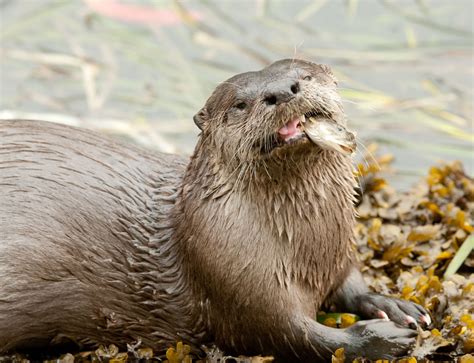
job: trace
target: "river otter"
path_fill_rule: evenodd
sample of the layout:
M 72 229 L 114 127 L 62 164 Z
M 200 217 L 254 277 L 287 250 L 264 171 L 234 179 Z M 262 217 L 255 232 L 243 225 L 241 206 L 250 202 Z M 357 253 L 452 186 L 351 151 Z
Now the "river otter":
M 344 347 L 347 356 L 390 357 L 405 353 L 414 340 L 416 323 L 429 324 L 429 314 L 419 305 L 369 292 L 357 268 L 351 246 L 355 214 L 353 203 L 354 184 L 350 156 L 313 145 L 300 129 L 304 117 L 324 117 L 342 125 L 346 124 L 334 78 L 328 67 L 301 60 L 281 60 L 260 71 L 236 75 L 218 86 L 194 120 L 202 132 L 190 161 L 180 156 L 151 153 L 84 130 L 44 122 L 6 121 L 0 124 L 0 352 L 57 345 L 69 339 L 83 346 L 112 343 L 122 345 L 139 340 L 159 351 L 181 339 L 195 346 L 213 341 L 228 353 L 273 355 L 285 362 L 326 360 L 336 348 Z M 346 329 L 333 329 L 319 324 L 313 319 L 324 302 L 373 320 L 362 321 Z

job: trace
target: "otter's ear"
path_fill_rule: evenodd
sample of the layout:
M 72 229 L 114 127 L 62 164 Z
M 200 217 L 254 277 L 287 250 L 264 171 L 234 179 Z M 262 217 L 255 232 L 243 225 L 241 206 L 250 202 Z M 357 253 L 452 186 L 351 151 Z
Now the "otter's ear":
M 331 68 L 327 65 L 323 64 L 319 64 L 319 65 L 324 72 L 330 75 L 333 75 Z
M 319 65 L 326 74 L 330 76 L 336 85 L 338 84 L 338 82 L 332 71 L 332 69 L 328 66 L 324 64 L 321 64 Z
M 198 113 L 194 115 L 193 119 L 197 127 L 202 131 L 209 118 L 207 109 L 204 106 Z

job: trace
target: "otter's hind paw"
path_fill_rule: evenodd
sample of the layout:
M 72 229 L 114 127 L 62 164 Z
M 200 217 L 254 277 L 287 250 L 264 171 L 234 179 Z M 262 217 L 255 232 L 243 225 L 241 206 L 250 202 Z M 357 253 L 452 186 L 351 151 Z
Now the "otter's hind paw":
M 358 297 L 357 309 L 357 313 L 365 318 L 375 319 L 376 318 L 390 320 L 403 326 L 415 329 L 418 324 L 425 328 L 431 324 L 431 318 L 428 312 L 421 306 L 409 301 L 390 297 L 374 293 L 367 293 Z

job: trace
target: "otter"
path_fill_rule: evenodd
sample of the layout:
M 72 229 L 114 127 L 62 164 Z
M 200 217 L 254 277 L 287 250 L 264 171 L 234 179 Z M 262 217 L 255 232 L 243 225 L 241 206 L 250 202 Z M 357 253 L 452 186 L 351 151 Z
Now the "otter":
M 369 292 L 354 258 L 354 180 L 350 155 L 313 144 L 300 127 L 304 118 L 326 119 L 345 127 L 346 122 L 335 79 L 329 67 L 302 60 L 290 59 L 275 62 L 262 70 L 236 75 L 218 86 L 194 119 L 201 132 L 191 158 L 154 153 L 81 129 L 51 123 L 20 120 L 0 122 L 0 352 L 58 346 L 71 341 L 83 347 L 112 343 L 122 346 L 137 340 L 159 352 L 180 340 L 196 347 L 213 341 L 227 353 L 272 355 L 282 362 L 313 362 L 327 360 L 337 348 L 344 347 L 347 357 L 390 358 L 405 354 L 415 340 L 415 325 L 429 325 L 430 317 L 423 307 L 410 302 Z M 342 330 L 317 324 L 316 313 L 325 303 L 367 319 Z

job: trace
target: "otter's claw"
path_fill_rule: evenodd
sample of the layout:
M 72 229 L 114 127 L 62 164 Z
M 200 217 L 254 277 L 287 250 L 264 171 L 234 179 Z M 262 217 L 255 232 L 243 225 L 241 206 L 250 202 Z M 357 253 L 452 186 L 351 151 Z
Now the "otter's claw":
M 362 295 L 357 298 L 358 301 L 356 305 L 358 309 L 357 313 L 363 317 L 371 319 L 376 318 L 393 321 L 398 324 L 415 329 L 419 323 L 423 327 L 428 327 L 431 323 L 431 318 L 428 312 L 421 306 L 412 302 L 405 300 L 389 297 L 383 295 L 372 293 L 368 293 Z

